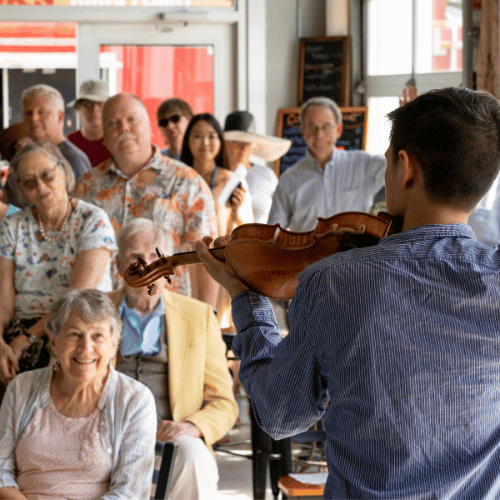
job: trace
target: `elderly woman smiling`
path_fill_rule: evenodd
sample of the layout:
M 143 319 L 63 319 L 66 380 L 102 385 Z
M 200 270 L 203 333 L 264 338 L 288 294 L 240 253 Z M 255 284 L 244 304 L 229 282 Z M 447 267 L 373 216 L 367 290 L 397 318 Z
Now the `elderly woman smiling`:
M 95 290 L 70 290 L 56 302 L 46 326 L 49 336 L 51 349 L 56 360 L 53 366 L 20 374 L 9 384 L 0 411 L 0 499 L 40 500 L 45 499 L 133 499 L 149 499 L 153 467 L 156 432 L 156 413 L 153 395 L 144 385 L 114 370 L 110 364 L 115 355 L 122 328 L 121 318 L 111 302 L 103 293 Z
M 0 220 L 0 282 L 3 290 L 0 296 L 0 380 L 7 383 L 20 371 L 47 366 L 49 357 L 44 329 L 44 317 L 56 299 L 69 288 L 96 288 L 103 291 L 111 291 L 111 279 L 109 265 L 111 251 L 116 248 L 113 228 L 106 213 L 101 208 L 71 197 L 75 181 L 72 169 L 57 147 L 49 143 L 36 143 L 27 139 L 13 159 L 10 166 L 13 184 L 30 204 L 22 211 Z

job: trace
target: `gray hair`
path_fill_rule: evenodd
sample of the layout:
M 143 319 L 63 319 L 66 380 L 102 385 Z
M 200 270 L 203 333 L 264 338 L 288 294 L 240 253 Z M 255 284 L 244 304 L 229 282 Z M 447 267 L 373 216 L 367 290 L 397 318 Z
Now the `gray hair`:
M 45 84 L 38 84 L 30 87 L 26 89 L 22 92 L 21 99 L 21 105 L 24 111 L 27 102 L 40 96 L 46 97 L 57 111 L 61 111 L 64 113 L 65 109 L 64 100 L 62 94 L 55 88 Z
M 168 233 L 163 226 L 152 220 L 144 218 L 135 218 L 125 225 L 117 234 L 118 255 L 123 256 L 127 249 L 127 243 L 130 238 L 139 234 L 152 233 L 154 236 L 155 245 L 167 255 L 171 254 L 173 249 L 172 248 L 171 240 Z
M 70 289 L 56 301 L 52 307 L 50 317 L 45 326 L 47 333 L 53 337 L 57 336 L 67 321 L 72 311 L 77 310 L 81 318 L 87 324 L 98 322 L 105 322 L 109 325 L 111 337 L 117 340 L 120 338 L 123 326 L 122 320 L 117 310 L 107 295 L 97 290 L 91 289 Z
M 20 149 L 16 153 L 9 166 L 9 175 L 11 186 L 14 191 L 15 198 L 26 204 L 28 203 L 19 179 L 19 165 L 25 156 L 35 151 L 43 154 L 63 169 L 65 176 L 65 183 L 68 194 L 72 193 L 75 186 L 75 175 L 71 166 L 67 160 L 62 154 L 57 146 L 47 141 L 36 142 L 29 138 L 24 138 L 19 141 L 20 145 Z
M 332 99 L 325 97 L 312 97 L 302 104 L 300 115 L 300 119 L 301 123 L 303 123 L 306 112 L 311 106 L 318 106 L 330 109 L 334 114 L 337 125 L 342 124 L 342 113 L 338 105 Z

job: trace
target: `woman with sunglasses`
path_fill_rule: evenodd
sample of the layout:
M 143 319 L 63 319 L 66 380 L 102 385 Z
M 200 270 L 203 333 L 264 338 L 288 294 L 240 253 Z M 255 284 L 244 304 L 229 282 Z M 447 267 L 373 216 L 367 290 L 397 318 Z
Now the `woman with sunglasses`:
M 72 168 L 56 146 L 49 143 L 37 143 L 27 139 L 11 161 L 10 167 L 13 183 L 19 194 L 29 204 L 26 208 L 0 221 L 0 282 L 2 289 L 0 296 L 0 379 L 6 386 L 17 372 L 47 366 L 49 359 L 45 326 L 45 320 L 52 304 L 69 288 L 96 288 L 102 291 L 111 291 L 110 255 L 116 248 L 114 231 L 107 215 L 102 209 L 71 196 L 75 181 Z
M 180 159 L 183 141 L 184 136 L 188 125 L 194 114 L 189 104 L 185 101 L 176 98 L 172 98 L 162 102 L 157 110 L 157 115 L 158 125 L 165 142 L 169 146 L 161 151 L 163 155 L 176 159 Z
M 181 157 L 181 161 L 192 167 L 203 177 L 209 186 L 214 197 L 219 235 L 229 234 L 240 224 L 253 222 L 253 212 L 248 187 L 244 180 L 234 191 L 231 197 L 225 206 L 221 206 L 216 200 L 229 179 L 233 175 L 232 171 L 224 167 L 223 157 L 225 152 L 223 133 L 219 123 L 213 115 L 206 113 L 194 116 L 187 128 L 184 138 Z M 217 302 L 217 315 L 221 327 L 225 330 L 232 331 L 232 324 L 229 294 L 221 287 Z

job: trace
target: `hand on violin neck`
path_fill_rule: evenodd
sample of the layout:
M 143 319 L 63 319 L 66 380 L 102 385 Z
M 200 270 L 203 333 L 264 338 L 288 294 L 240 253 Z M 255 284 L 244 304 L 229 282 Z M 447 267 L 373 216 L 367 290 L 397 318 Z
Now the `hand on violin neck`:
M 249 290 L 249 288 L 238 278 L 234 275 L 226 264 L 226 263 L 218 260 L 209 253 L 209 246 L 213 239 L 209 237 L 204 237 L 202 241 L 196 241 L 196 251 L 200 260 L 203 264 L 210 275 L 221 285 L 226 289 L 231 297 L 232 298 L 242 292 Z M 220 244 L 227 240 L 226 237 L 221 237 L 216 239 L 216 248 Z

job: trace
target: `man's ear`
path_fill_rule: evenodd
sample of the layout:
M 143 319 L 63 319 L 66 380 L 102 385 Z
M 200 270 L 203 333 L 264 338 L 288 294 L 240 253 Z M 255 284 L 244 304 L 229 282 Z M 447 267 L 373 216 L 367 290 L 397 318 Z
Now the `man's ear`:
M 65 115 L 64 111 L 58 111 L 58 122 L 60 123 L 64 123 L 64 119 Z
M 343 130 L 343 123 L 339 123 L 341 124 L 337 124 L 336 127 L 337 136 L 339 139 L 341 135 Z
M 403 168 L 401 178 L 401 184 L 403 188 L 409 188 L 412 186 L 415 179 L 415 166 L 416 166 L 414 158 L 409 156 L 407 152 L 403 150 L 398 152 L 398 157 L 399 161 Z

